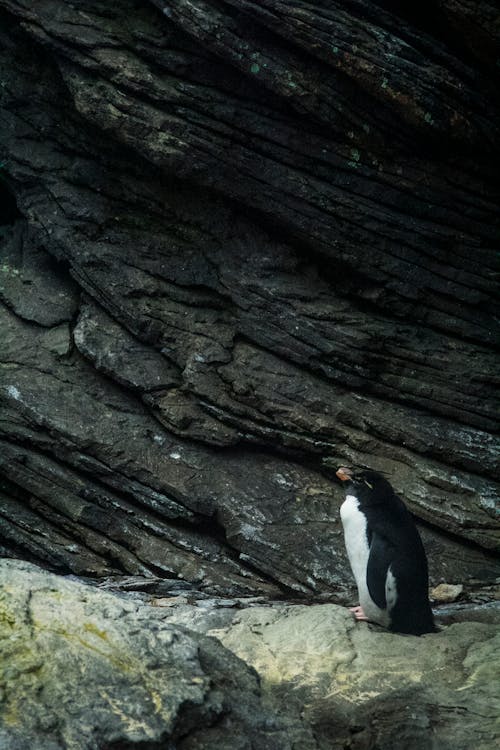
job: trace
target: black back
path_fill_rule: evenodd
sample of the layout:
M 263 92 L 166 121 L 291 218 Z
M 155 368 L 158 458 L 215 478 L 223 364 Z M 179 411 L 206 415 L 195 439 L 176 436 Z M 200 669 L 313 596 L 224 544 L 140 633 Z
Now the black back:
M 385 588 L 388 567 L 396 579 L 397 599 L 391 613 L 391 631 L 419 634 L 436 631 L 428 598 L 428 566 L 424 547 L 412 516 L 401 499 L 395 494 L 390 484 L 382 475 L 370 470 L 357 471 L 353 472 L 346 491 L 357 496 L 360 509 L 367 517 L 367 532 L 370 551 L 367 570 L 367 583 L 369 592 L 375 603 L 384 610 L 387 606 Z

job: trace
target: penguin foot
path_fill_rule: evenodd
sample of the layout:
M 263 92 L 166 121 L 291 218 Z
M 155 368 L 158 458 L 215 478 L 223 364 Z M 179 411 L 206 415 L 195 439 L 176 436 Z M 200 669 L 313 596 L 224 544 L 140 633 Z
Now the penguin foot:
M 352 612 L 356 620 L 363 621 L 368 621 L 369 619 L 364 612 L 364 611 L 361 606 L 356 606 L 358 607 L 353 607 L 349 608 L 349 611 Z

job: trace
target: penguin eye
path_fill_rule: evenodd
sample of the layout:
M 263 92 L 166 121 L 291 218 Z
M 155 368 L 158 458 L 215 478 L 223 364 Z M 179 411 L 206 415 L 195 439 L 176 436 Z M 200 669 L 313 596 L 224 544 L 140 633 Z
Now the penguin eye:
M 371 489 L 373 489 L 373 485 L 368 482 L 369 481 L 363 480 L 366 485 Z

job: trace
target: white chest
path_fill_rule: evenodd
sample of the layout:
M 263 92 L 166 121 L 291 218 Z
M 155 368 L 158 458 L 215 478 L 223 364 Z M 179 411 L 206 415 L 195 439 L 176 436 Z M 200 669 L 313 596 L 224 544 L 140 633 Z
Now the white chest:
M 340 509 L 341 520 L 343 525 L 346 549 L 354 576 L 359 589 L 360 585 L 366 584 L 366 575 L 369 553 L 369 549 L 366 531 L 366 517 L 359 509 L 359 500 L 353 495 L 347 495 L 345 500 Z
M 371 620 L 387 626 L 390 620 L 388 611 L 380 609 L 371 598 L 367 583 L 367 569 L 370 552 L 367 535 L 367 525 L 366 516 L 359 509 L 359 500 L 353 495 L 347 495 L 345 500 L 340 509 L 340 513 L 343 526 L 346 548 L 353 574 L 357 585 L 360 603 L 367 617 Z M 395 585 L 391 590 L 391 607 L 395 599 Z M 395 582 L 389 570 L 389 573 L 391 582 Z

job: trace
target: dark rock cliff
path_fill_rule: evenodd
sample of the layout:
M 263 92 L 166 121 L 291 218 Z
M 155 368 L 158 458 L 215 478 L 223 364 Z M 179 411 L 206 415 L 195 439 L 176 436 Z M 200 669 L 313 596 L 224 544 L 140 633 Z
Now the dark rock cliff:
M 343 495 L 332 470 L 341 462 L 383 469 L 421 522 L 433 580 L 488 583 L 498 575 L 498 380 L 494 304 L 498 270 L 500 180 L 499 176 L 498 11 L 494 3 L 432 0 L 402 12 L 399 3 L 347 0 L 343 2 L 178 0 L 166 3 L 0 0 L 1 250 L 0 277 L 0 552 L 85 576 L 134 576 L 175 579 L 213 594 L 290 596 L 346 601 L 351 593 L 337 510 Z

